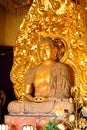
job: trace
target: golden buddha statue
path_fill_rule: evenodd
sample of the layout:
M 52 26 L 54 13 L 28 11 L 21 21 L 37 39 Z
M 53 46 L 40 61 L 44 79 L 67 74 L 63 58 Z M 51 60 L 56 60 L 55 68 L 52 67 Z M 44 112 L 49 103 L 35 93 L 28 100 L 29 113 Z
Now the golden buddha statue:
M 59 99 L 68 98 L 70 97 L 70 76 L 68 71 L 69 71 L 67 66 L 61 63 L 56 62 L 55 58 L 56 60 L 57 49 L 53 40 L 49 37 L 44 37 L 39 41 L 37 45 L 38 47 L 39 56 L 41 60 L 41 63 L 38 65 L 29 69 L 27 73 L 25 83 L 26 89 L 25 96 L 29 101 L 40 102 L 46 101 L 51 99 L 54 98 L 56 99 L 59 98 Z M 51 96 L 52 98 L 50 98 Z
M 59 50 L 58 50 L 54 40 L 50 37 L 42 37 L 38 43 L 37 42 L 38 53 L 39 51 L 39 56 L 41 60 L 41 62 L 40 64 L 30 68 L 27 70 L 25 78 L 25 84 L 26 90 L 25 88 L 25 93 L 23 93 L 23 97 L 26 99 L 20 102 L 16 101 L 14 101 L 8 105 L 8 111 L 11 113 L 19 113 L 20 115 L 20 111 L 24 113 L 29 113 L 27 114 L 34 113 L 34 114 L 36 113 L 40 114 L 44 113 L 44 114 L 48 113 L 52 113 L 54 114 L 57 108 L 60 108 L 64 110 L 65 111 L 66 109 L 68 114 L 73 112 L 74 110 L 74 104 L 69 102 L 69 98 L 71 97 L 70 91 L 71 87 L 70 80 L 70 72 L 68 66 L 62 63 L 60 63 L 56 61 L 56 57 L 58 53 Z

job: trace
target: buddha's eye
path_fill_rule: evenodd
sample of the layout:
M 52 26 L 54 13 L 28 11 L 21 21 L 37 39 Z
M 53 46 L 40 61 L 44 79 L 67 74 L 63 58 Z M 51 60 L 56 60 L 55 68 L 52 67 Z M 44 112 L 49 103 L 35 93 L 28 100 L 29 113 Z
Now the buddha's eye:
M 43 50 L 43 48 L 38 48 L 39 50 Z
M 50 47 L 46 47 L 45 49 L 50 49 Z

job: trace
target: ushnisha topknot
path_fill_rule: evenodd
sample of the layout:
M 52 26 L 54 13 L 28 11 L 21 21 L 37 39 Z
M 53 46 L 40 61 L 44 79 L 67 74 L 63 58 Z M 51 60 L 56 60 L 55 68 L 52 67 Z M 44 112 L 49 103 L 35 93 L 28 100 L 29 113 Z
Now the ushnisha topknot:
M 49 43 L 50 43 L 53 49 L 55 46 L 54 40 L 51 39 L 53 38 L 47 37 L 42 37 L 41 39 L 40 37 L 39 43 L 38 41 L 37 45 L 48 42 Z

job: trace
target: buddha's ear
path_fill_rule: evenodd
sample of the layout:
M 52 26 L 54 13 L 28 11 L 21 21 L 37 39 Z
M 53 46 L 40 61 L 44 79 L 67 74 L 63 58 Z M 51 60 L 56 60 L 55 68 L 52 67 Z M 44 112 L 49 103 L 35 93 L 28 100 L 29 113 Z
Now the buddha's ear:
M 57 48 L 56 46 L 53 50 L 53 56 L 55 60 L 57 57 L 56 58 L 57 54 Z
M 56 46 L 54 49 L 55 54 L 57 54 L 57 50 L 58 51 Z

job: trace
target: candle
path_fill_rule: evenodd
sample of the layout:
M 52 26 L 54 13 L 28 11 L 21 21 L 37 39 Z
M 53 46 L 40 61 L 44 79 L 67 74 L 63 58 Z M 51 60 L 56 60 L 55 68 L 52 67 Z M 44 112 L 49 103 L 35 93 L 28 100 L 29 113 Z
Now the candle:
M 31 130 L 34 130 L 33 126 L 31 126 Z
M 7 128 L 9 128 L 7 124 L 6 126 L 6 130 L 10 130 Z
M 27 127 L 25 126 L 24 125 L 22 130 L 27 130 Z
M 27 126 L 27 130 L 32 130 L 31 127 L 32 126 Z
M 1 130 L 1 124 L 0 126 L 0 130 Z
M 26 125 L 25 127 L 24 125 L 22 130 L 34 130 L 33 126 L 30 126 Z
M 0 130 L 8 130 L 8 125 L 2 124 L 0 124 Z

